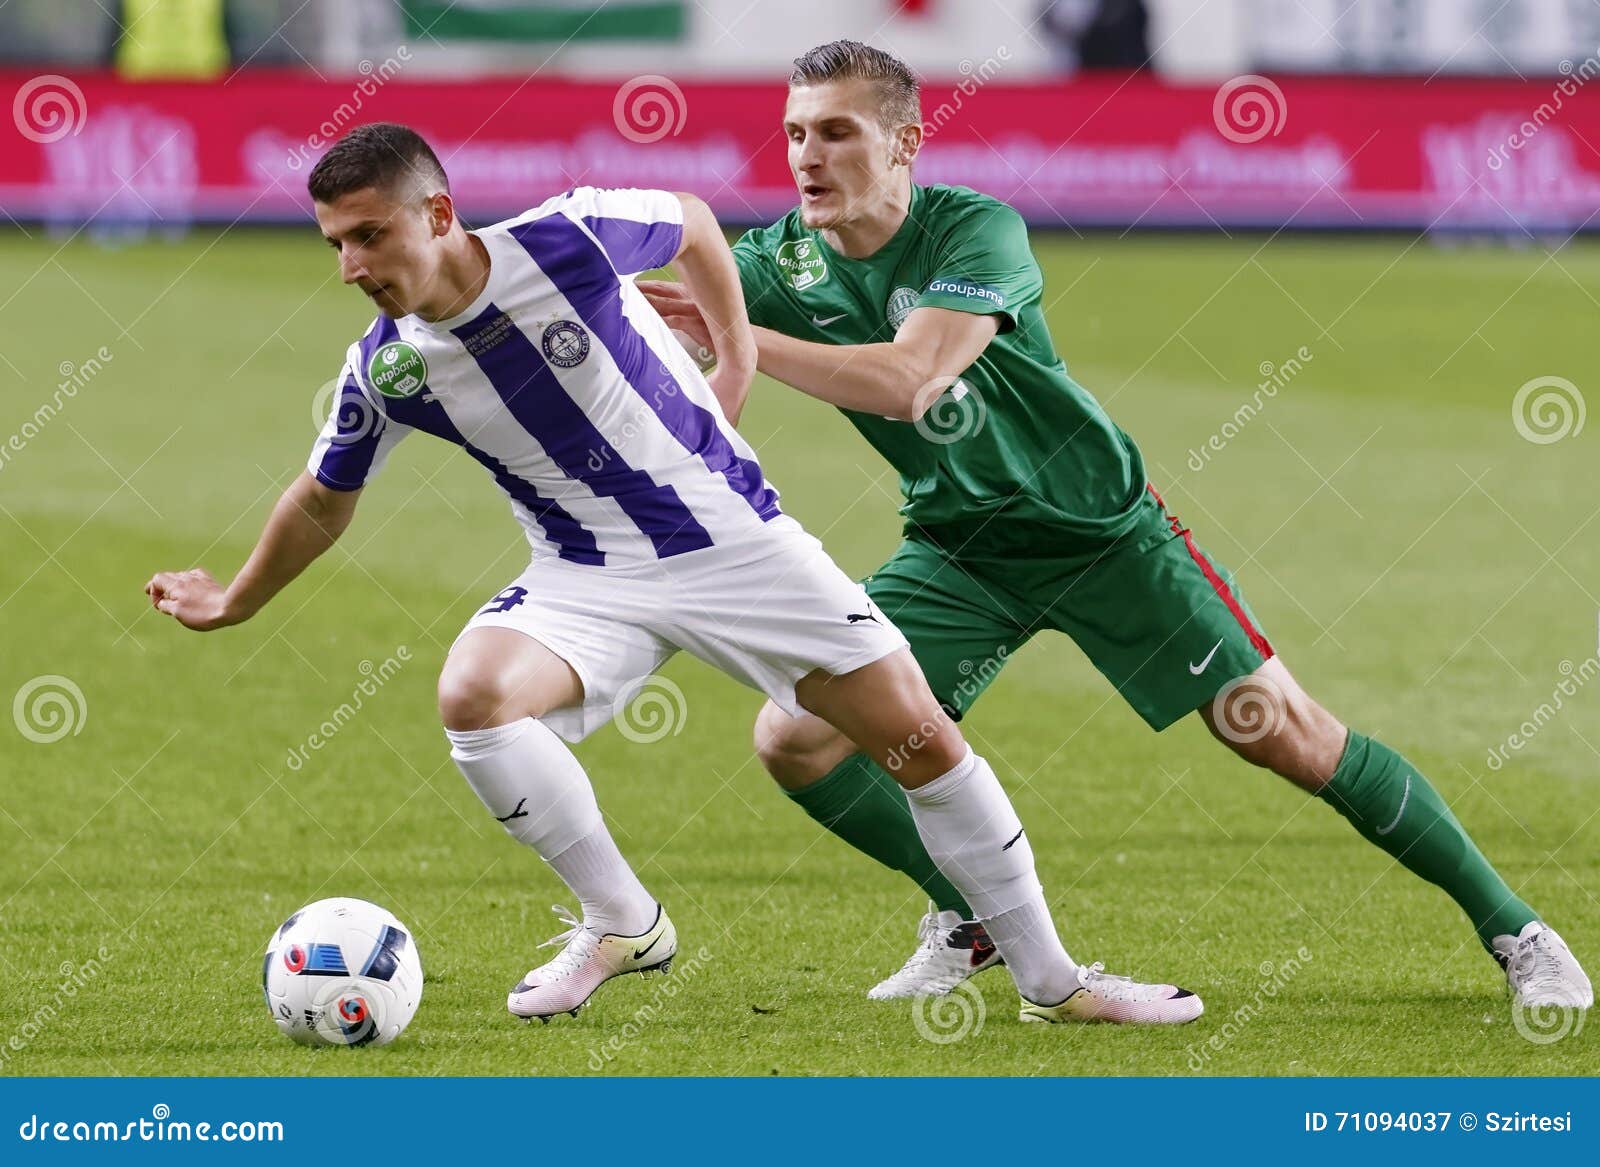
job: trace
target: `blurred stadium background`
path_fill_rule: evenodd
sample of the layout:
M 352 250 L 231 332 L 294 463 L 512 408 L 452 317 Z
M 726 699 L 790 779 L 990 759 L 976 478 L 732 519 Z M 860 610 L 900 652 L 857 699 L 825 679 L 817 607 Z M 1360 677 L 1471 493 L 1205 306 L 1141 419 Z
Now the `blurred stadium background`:
M 526 548 L 477 468 L 422 440 L 400 448 L 343 543 L 260 618 L 216 636 L 189 636 L 150 611 L 138 588 L 154 570 L 202 564 L 225 577 L 247 554 L 272 499 L 302 466 L 346 346 L 371 319 L 313 232 L 304 178 L 325 146 L 360 121 L 405 120 L 436 144 L 468 221 L 491 222 L 575 184 L 663 186 L 701 194 L 730 227 L 773 219 L 794 204 L 778 126 L 789 60 L 817 42 L 854 36 L 900 53 L 922 74 L 928 140 L 917 178 L 970 185 L 1014 202 L 1035 227 L 1050 324 L 1070 368 L 1140 442 L 1168 501 L 1240 580 L 1277 646 L 1314 694 L 1429 772 L 1515 888 L 1546 911 L 1591 968 L 1600 957 L 1600 826 L 1596 826 L 1594 453 L 1584 426 L 1600 278 L 1591 232 L 1600 216 L 1600 4 L 1588 0 L 250 0 L 8 0 L 0 15 L 0 480 L 0 728 L 0 1073 L 1596 1073 L 1596 1034 L 1528 1034 L 1454 907 L 1360 844 L 1330 812 L 1227 756 L 1195 723 L 1151 736 L 1069 644 L 1052 637 L 1019 652 L 965 726 L 1015 794 L 1074 954 L 1202 990 L 1209 1027 L 1178 1034 L 1035 1033 L 1015 1024 L 1005 974 L 986 974 L 977 1013 L 930 1037 L 928 1018 L 862 996 L 908 952 L 921 902 L 786 807 L 751 759 L 748 730 L 759 699 L 681 657 L 669 666 L 665 723 L 598 734 L 581 748 L 624 849 L 673 908 L 694 971 L 674 993 L 618 984 L 572 1023 L 529 1033 L 504 1020 L 501 997 L 548 932 L 555 879 L 506 842 L 450 766 L 432 715 L 433 677 L 457 627 L 524 564 Z M 383 902 L 418 931 L 430 987 L 408 1037 L 371 1057 L 307 1059 L 258 1015 L 261 942 L 294 906 L 333 893 Z M 832 412 L 763 380 L 742 422 L 786 501 L 850 571 L 870 572 L 895 543 L 895 478 Z
M 531 193 L 588 181 L 680 186 L 706 196 L 730 222 L 765 221 L 791 205 L 781 150 L 771 150 L 788 62 L 811 43 L 842 36 L 868 39 L 906 57 L 926 78 L 922 182 L 959 181 L 1013 201 L 1036 223 L 1125 227 L 1315 226 L 1564 231 L 1587 224 L 1600 199 L 1596 99 L 1583 88 L 1600 68 L 1600 8 L 1587 0 L 874 0 L 400 0 L 17 0 L 0 7 L 0 55 L 17 127 L 0 164 L 0 208 L 18 220 L 129 222 L 172 229 L 186 222 L 302 221 L 304 173 L 330 140 L 356 122 L 387 118 L 411 121 L 442 148 L 465 211 L 484 220 L 522 210 Z

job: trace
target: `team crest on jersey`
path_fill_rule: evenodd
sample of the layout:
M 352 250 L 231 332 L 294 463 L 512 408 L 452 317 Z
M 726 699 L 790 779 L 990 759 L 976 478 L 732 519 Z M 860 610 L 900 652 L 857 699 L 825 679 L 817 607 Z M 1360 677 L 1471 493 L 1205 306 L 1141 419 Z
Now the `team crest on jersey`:
M 892 293 L 886 305 L 886 316 L 892 332 L 897 333 L 911 312 L 915 307 L 919 294 L 915 289 L 905 286 L 898 286 Z
M 563 368 L 571 368 L 581 363 L 587 356 L 590 350 L 590 339 L 586 330 L 578 323 L 568 320 L 562 320 L 549 325 L 544 331 L 542 337 L 542 347 L 545 357 L 550 363 Z
M 776 252 L 776 261 L 780 269 L 796 291 L 803 291 L 819 284 L 827 278 L 828 269 L 820 248 L 814 239 L 804 239 L 783 243 Z
M 379 347 L 368 360 L 367 373 L 369 382 L 383 397 L 404 398 L 413 396 L 425 387 L 428 371 L 426 361 L 415 345 L 402 340 L 390 342 Z

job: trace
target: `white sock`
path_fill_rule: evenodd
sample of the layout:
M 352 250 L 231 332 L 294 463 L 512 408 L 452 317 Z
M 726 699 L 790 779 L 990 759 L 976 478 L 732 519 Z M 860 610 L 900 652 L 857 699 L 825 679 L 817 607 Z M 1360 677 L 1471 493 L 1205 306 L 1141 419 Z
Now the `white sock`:
M 550 865 L 580 900 L 584 922 L 599 935 L 637 936 L 652 928 L 660 907 L 631 870 L 602 821 L 593 832 L 549 860 Z
M 1057 1004 L 1078 987 L 1076 968 L 1056 934 L 1035 870 L 1031 847 L 1007 795 L 987 763 L 970 750 L 964 759 L 946 774 L 921 787 L 907 791 L 913 817 L 927 850 L 943 874 L 955 885 L 984 924 L 1025 999 L 1036 1004 Z
M 558 736 L 537 719 L 526 718 L 501 726 L 469 731 L 446 730 L 454 761 L 473 790 L 512 836 L 547 860 L 580 901 L 585 918 L 597 931 L 636 935 L 654 922 L 657 906 L 622 857 L 603 822 L 591 784 L 581 764 Z
M 1017 985 L 1020 994 L 1032 1004 L 1056 1005 L 1080 987 L 1076 966 L 1060 941 L 1041 890 L 1033 901 L 982 921 L 995 948 L 1002 953 Z M 1009 951 L 1016 954 L 1016 964 L 1011 956 L 1005 956 Z

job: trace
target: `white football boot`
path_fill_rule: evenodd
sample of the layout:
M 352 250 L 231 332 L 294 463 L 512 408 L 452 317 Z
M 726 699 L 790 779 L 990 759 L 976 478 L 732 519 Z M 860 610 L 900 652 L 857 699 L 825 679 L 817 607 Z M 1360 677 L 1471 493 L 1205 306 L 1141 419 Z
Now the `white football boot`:
M 660 905 L 653 926 L 638 936 L 599 935 L 561 906 L 552 907 L 561 921 L 570 929 L 539 946 L 564 945 L 560 953 L 549 962 L 530 971 L 509 993 L 506 1007 L 517 1017 L 547 1021 L 561 1012 L 574 1015 L 602 983 L 614 977 L 635 972 L 645 976 L 669 973 L 677 945 L 676 930 Z
M 945 995 L 966 980 L 987 969 L 1003 963 L 981 922 L 963 920 L 958 912 L 951 911 L 939 912 L 932 902 L 920 925 L 918 945 L 899 971 L 875 986 L 867 994 L 869 999 L 878 1000 Z
M 1555 931 L 1538 920 L 1526 924 L 1517 936 L 1501 935 L 1494 938 L 1492 944 L 1494 955 L 1504 969 L 1515 1000 L 1525 1006 L 1554 1006 L 1587 1010 L 1593 1003 L 1593 991 L 1590 981 L 1564 941 Z
M 1205 1011 L 1201 999 L 1191 991 L 1166 984 L 1153 985 L 1136 982 L 1130 978 L 1105 974 L 1101 963 L 1078 967 L 1079 988 L 1057 1005 L 1038 1005 L 1023 999 L 1019 1018 L 1024 1022 L 1106 1022 L 1136 1024 L 1180 1024 L 1195 1020 Z

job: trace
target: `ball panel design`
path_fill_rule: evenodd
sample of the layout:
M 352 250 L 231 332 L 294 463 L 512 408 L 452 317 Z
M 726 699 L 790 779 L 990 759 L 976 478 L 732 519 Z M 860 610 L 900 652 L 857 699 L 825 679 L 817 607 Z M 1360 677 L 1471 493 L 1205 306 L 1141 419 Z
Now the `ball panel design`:
M 394 1040 L 413 1018 L 420 1003 L 423 981 L 421 961 L 409 931 L 386 909 L 355 898 L 333 898 L 312 903 L 289 917 L 273 935 L 263 959 L 263 988 L 268 1009 L 281 1033 L 306 1045 L 382 1045 Z

